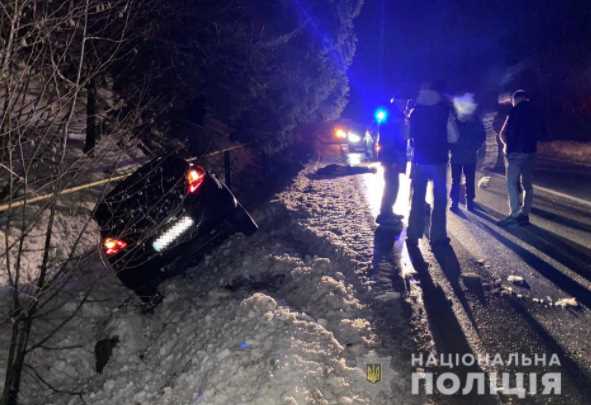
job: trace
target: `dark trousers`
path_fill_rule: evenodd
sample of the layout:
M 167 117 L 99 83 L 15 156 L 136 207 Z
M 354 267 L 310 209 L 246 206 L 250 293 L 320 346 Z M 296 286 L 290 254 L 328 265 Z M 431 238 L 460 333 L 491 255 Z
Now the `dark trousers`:
M 460 199 L 460 188 L 462 173 L 464 174 L 466 181 L 466 197 L 467 201 L 473 201 L 475 198 L 475 173 L 476 165 L 475 163 L 465 164 L 451 163 L 452 183 L 450 194 L 451 203 L 459 203 Z
M 447 166 L 445 163 L 432 165 L 413 164 L 411 175 L 411 205 L 407 235 L 411 239 L 420 239 L 423 235 L 425 229 L 426 211 L 426 204 L 425 200 L 428 181 L 432 181 L 433 185 L 433 198 L 434 206 L 431 214 L 429 238 L 431 242 L 437 242 L 447 239 L 446 222 L 447 192 Z

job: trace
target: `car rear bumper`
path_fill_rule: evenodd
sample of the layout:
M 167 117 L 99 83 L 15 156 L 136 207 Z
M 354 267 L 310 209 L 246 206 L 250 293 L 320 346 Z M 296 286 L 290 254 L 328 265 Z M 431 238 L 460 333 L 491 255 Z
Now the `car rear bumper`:
M 160 253 L 155 253 L 150 247 L 136 248 L 134 256 L 147 259 L 137 262 L 128 262 L 109 257 L 100 249 L 101 260 L 107 268 L 114 272 L 125 286 L 137 292 L 155 288 L 161 282 L 165 279 L 184 272 L 187 266 L 196 262 L 225 236 L 232 232 L 231 226 L 223 223 L 206 232 L 205 230 L 192 239 L 183 242 Z
M 230 220 L 237 210 L 243 209 L 238 203 L 233 194 L 224 184 L 212 178 L 200 197 L 195 199 L 194 204 L 186 203 L 184 209 L 170 225 L 164 225 L 158 234 L 146 239 L 142 244 L 130 243 L 129 249 L 117 255 L 108 256 L 100 249 L 102 260 L 106 267 L 114 271 L 125 286 L 135 291 L 141 296 L 148 290 L 153 289 L 164 279 L 183 272 L 187 266 L 196 261 L 222 238 L 239 229 L 233 229 Z M 180 221 L 182 217 L 190 217 L 192 222 L 192 229 L 188 229 L 178 236 L 178 240 L 173 241 L 164 248 L 159 251 L 153 247 L 157 240 L 170 230 L 174 222 Z M 103 238 L 109 235 L 102 234 Z

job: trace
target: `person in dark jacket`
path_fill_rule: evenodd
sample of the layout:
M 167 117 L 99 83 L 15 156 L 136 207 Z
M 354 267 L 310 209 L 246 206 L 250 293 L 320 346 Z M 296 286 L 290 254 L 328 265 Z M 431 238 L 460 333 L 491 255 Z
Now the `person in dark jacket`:
M 504 146 L 507 187 L 510 211 L 510 215 L 497 223 L 501 226 L 516 225 L 527 225 L 529 221 L 529 214 L 531 210 L 533 199 L 533 178 L 537 148 L 537 140 L 545 133 L 545 127 L 542 118 L 532 105 L 528 95 L 524 90 L 516 90 L 511 97 L 513 106 L 506 119 L 500 133 L 500 138 Z
M 396 200 L 399 189 L 399 174 L 406 171 L 406 159 L 407 127 L 404 114 L 395 105 L 392 110 L 388 121 L 380 126 L 378 144 L 380 148 L 378 154 L 378 160 L 382 163 L 384 174 L 384 189 L 381 204 L 380 213 L 376 219 L 376 222 L 381 225 L 392 226 L 402 228 L 402 216 L 393 213 L 393 206 Z
M 455 118 L 450 104 L 440 94 L 441 85 L 424 84 L 421 88 L 417 97 L 416 105 L 410 116 L 409 131 L 409 136 L 413 149 L 413 157 L 411 173 L 411 206 L 407 236 L 407 245 L 415 246 L 424 233 L 426 210 L 425 202 L 427 183 L 433 181 L 433 196 L 434 204 L 431 216 L 431 223 L 429 239 L 432 246 L 448 244 L 446 225 L 447 189 L 447 168 L 449 160 L 449 143 L 455 143 L 458 139 L 458 134 Z
M 463 171 L 466 181 L 466 206 L 469 211 L 474 210 L 475 188 L 475 175 L 477 159 L 477 152 L 482 146 L 486 137 L 486 133 L 483 124 L 475 113 L 459 115 L 457 124 L 459 133 L 459 138 L 457 143 L 451 145 L 451 161 L 452 183 L 450 194 L 451 204 L 451 209 L 456 211 L 459 207 L 460 195 L 460 186 Z

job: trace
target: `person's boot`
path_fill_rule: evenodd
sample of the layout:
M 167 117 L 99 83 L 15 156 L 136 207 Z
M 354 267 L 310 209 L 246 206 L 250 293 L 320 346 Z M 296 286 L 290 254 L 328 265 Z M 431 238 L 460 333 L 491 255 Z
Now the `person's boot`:
M 497 222 L 497 225 L 503 227 L 517 224 L 516 217 L 510 215 L 501 220 Z
M 459 202 L 457 201 L 452 201 L 451 205 L 450 206 L 450 210 L 454 212 L 458 212 L 460 210 L 459 206 Z
M 474 200 L 467 200 L 466 205 L 467 210 L 470 211 L 475 211 L 475 207 L 476 207 Z
M 376 219 L 376 223 L 377 223 L 381 226 L 387 227 L 391 227 L 395 228 L 402 229 L 403 225 L 402 220 L 403 216 L 391 213 L 389 214 L 379 214 L 377 218 Z

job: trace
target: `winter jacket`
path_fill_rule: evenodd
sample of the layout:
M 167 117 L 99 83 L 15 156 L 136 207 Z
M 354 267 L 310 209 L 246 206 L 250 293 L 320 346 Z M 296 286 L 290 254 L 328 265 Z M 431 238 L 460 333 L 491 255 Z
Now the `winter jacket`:
M 477 152 L 482 146 L 486 137 L 486 133 L 482 123 L 478 118 L 474 117 L 466 121 L 459 120 L 457 123 L 459 134 L 459 138 L 457 143 L 451 145 L 451 160 L 452 164 L 474 164 L 477 160 Z
M 523 101 L 511 109 L 508 118 L 506 132 L 506 153 L 535 153 L 537 150 L 537 140 L 545 134 L 545 127 L 540 116 L 529 101 Z
M 449 142 L 454 143 L 458 140 L 457 128 L 450 105 L 444 101 L 438 93 L 430 90 L 422 90 L 417 98 L 416 105 L 411 115 L 409 132 L 413 150 L 413 162 L 419 164 L 431 165 L 436 164 L 447 164 L 449 157 Z
M 399 117 L 394 117 L 388 122 L 380 127 L 379 143 L 380 147 L 378 154 L 379 161 L 386 163 L 396 163 L 403 164 L 406 160 L 406 124 L 403 116 Z

